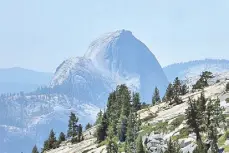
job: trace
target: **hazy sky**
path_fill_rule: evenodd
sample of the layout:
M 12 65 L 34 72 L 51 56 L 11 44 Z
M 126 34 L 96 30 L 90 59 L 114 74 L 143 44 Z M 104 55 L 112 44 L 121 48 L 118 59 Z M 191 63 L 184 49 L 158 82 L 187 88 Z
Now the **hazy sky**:
M 120 29 L 124 29 L 131 30 L 136 37 L 146 44 L 158 59 L 162 66 L 177 62 L 207 58 L 220 58 L 229 59 L 229 0 L 80 0 L 0 0 L 0 68 L 17 66 L 36 70 L 53 72 L 58 65 L 66 58 L 76 56 L 82 56 L 85 52 L 90 42 L 102 34 Z

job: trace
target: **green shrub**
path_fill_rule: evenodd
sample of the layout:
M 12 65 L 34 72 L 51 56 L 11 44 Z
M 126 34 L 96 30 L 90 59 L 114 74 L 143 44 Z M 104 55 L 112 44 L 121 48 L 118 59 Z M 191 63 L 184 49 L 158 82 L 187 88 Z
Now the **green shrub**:
M 159 122 L 154 125 L 146 125 L 142 127 L 142 132 L 139 134 L 142 136 L 148 134 L 149 134 L 154 131 L 156 133 L 160 133 L 164 132 L 162 133 L 168 132 L 168 124 L 167 120 L 166 122 L 159 121 L 161 122 Z
M 221 80 L 216 80 L 216 83 L 219 83 L 220 81 Z
M 167 126 L 168 128 L 168 122 L 167 121 L 165 122 L 161 122 L 163 121 L 159 122 L 154 126 L 154 131 L 159 132 L 163 132 L 163 133 L 168 131 Z
M 142 127 L 142 132 L 140 132 L 140 135 L 145 136 L 143 135 L 150 134 L 153 130 L 154 132 L 154 127 L 151 125 L 146 125 Z
M 189 136 L 189 132 L 187 128 L 183 128 L 179 131 L 179 135 L 173 136 L 172 135 L 172 140 L 175 141 L 179 140 L 180 139 L 187 138 Z
M 170 130 L 173 131 L 178 127 L 181 125 L 185 118 L 185 116 L 183 115 L 181 115 L 179 116 L 170 123 Z

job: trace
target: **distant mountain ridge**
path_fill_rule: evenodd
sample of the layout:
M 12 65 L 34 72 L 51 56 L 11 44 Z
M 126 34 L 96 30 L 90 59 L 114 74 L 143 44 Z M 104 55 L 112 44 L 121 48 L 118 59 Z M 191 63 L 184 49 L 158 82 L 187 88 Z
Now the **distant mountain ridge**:
M 33 91 L 40 86 L 47 85 L 48 85 L 53 75 L 52 73 L 40 72 L 35 71 L 22 68 L 18 67 L 14 67 L 12 68 L 0 68 L 0 93 L 16 93 L 21 91 L 25 92 L 29 92 Z
M 167 77 L 170 82 L 174 80 L 175 77 L 179 77 L 180 79 L 185 80 L 191 77 L 194 77 L 199 75 L 204 71 L 210 71 L 214 73 L 220 73 L 229 71 L 229 60 L 223 59 L 205 59 L 203 60 L 198 60 L 186 62 L 172 64 L 165 67 L 163 69 Z

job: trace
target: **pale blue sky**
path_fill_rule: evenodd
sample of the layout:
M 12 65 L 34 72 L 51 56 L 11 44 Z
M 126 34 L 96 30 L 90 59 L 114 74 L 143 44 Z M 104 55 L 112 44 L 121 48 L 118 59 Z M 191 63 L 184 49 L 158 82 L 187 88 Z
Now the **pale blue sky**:
M 36 70 L 53 72 L 58 65 L 65 59 L 74 56 L 82 56 L 85 52 L 90 42 L 102 34 L 120 29 L 132 30 L 133 34 L 148 46 L 158 59 L 162 66 L 177 62 L 207 58 L 220 58 L 229 59 L 229 0 L 111 0 L 20 0 L 0 0 L 0 68 L 17 66 Z

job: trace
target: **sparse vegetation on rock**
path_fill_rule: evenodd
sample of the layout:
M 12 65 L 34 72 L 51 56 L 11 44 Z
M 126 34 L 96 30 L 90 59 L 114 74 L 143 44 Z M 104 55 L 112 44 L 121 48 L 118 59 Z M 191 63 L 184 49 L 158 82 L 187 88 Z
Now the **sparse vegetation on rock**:
M 204 146 L 202 139 L 203 140 L 201 133 L 205 131 L 207 135 L 208 140 L 211 140 L 211 151 L 214 152 L 218 152 L 218 148 L 219 148 L 217 143 L 218 139 L 218 132 L 219 134 L 218 128 L 225 125 L 225 117 L 223 114 L 224 109 L 220 106 L 220 100 L 218 99 L 209 99 L 207 103 L 204 94 L 202 93 L 200 98 L 198 98 L 198 101 L 194 100 L 193 101 L 190 97 L 188 102 L 189 106 L 187 110 L 186 108 L 186 114 L 187 124 L 190 130 L 195 133 L 196 137 L 196 141 L 197 141 L 199 146 L 197 148 L 195 152 L 201 152 L 207 148 L 202 147 Z M 206 107 L 202 105 L 198 104 L 198 102 L 200 102 L 204 101 L 208 104 L 207 105 Z
M 202 72 L 201 76 L 200 74 L 200 79 L 196 82 L 197 83 L 193 85 L 193 89 L 195 90 L 196 89 L 202 89 L 209 86 L 208 81 L 209 79 L 213 78 L 213 76 L 212 72 L 206 71 L 204 72 Z
M 170 123 L 170 131 L 173 131 L 174 130 L 181 125 L 185 118 L 185 116 L 183 115 L 181 115 L 177 117 Z
M 208 150 L 212 153 L 216 153 L 222 147 L 226 150 L 228 149 L 226 143 L 229 138 L 228 132 L 224 132 L 227 114 L 223 114 L 224 110 L 221 106 L 218 98 L 213 99 L 211 97 L 209 89 L 203 89 L 208 86 L 207 80 L 214 76 L 210 73 L 204 72 L 202 78 L 202 88 L 196 92 L 187 94 L 188 90 L 186 84 L 182 85 L 181 81 L 177 78 L 168 87 L 162 102 L 160 102 L 159 90 L 156 87 L 152 101 L 158 105 L 152 106 L 141 104 L 139 93 L 131 93 L 126 85 L 119 85 L 109 96 L 106 109 L 105 108 L 103 113 L 101 110 L 98 114 L 96 122 L 96 130 L 95 135 L 97 139 L 97 149 L 102 148 L 100 151 L 105 150 L 109 153 L 116 153 L 120 152 L 131 153 L 133 152 L 138 153 L 155 152 L 155 149 L 162 153 L 183 153 L 182 149 L 189 147 L 191 147 L 187 149 L 194 150 L 192 153 L 207 153 Z M 78 134 L 75 138 L 76 143 L 83 139 Z M 85 128 L 90 130 L 91 125 L 89 123 Z M 90 151 L 94 149 L 87 148 L 83 152 L 88 150 Z M 49 146 L 49 142 L 45 142 L 45 146 Z M 77 135 L 79 130 L 79 126 L 77 126 Z M 223 83 L 217 85 L 223 86 Z M 183 111 L 178 110 L 183 108 Z M 195 143 L 197 146 L 195 149 Z M 175 113 L 177 111 L 180 113 Z

